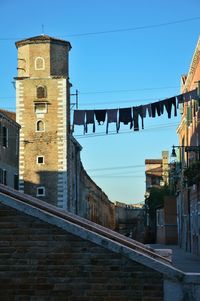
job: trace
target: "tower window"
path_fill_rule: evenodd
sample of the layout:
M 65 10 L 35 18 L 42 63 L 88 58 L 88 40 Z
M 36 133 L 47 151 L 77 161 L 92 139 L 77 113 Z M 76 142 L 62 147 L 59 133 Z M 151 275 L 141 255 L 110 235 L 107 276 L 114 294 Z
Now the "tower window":
M 37 187 L 37 195 L 35 196 L 45 196 L 45 187 Z
M 40 114 L 47 113 L 47 104 L 45 103 L 35 103 L 35 112 L 36 114 Z
M 37 98 L 46 98 L 47 96 L 47 90 L 46 86 L 38 86 L 37 89 Z
M 44 164 L 44 156 L 37 156 L 37 164 Z
M 37 121 L 36 127 L 36 131 L 42 132 L 43 130 L 44 132 L 44 122 L 42 120 L 38 120 L 40 121 Z
M 35 70 L 44 70 L 45 68 L 45 62 L 43 58 L 41 57 L 37 57 L 35 60 Z

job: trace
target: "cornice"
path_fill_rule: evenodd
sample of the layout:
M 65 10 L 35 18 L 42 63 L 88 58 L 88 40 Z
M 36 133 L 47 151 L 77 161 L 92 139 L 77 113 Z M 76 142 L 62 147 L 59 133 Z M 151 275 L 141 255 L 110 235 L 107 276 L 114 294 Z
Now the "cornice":
M 184 90 L 187 90 L 190 86 L 191 84 L 196 70 L 200 59 L 200 39 L 199 37 L 197 44 L 197 45 L 194 52 L 190 66 L 186 81 L 184 86 Z

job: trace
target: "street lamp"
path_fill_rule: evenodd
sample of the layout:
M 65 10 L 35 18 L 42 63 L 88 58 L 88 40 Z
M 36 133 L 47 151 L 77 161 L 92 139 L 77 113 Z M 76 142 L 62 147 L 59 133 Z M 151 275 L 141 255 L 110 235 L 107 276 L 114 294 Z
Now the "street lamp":
M 171 157 L 176 158 L 177 157 L 175 149 L 175 147 L 178 147 L 173 145 L 172 148 L 172 150 Z
M 184 151 L 188 153 L 189 152 L 200 152 L 200 146 L 174 146 L 173 144 L 172 149 L 171 157 L 175 157 L 177 156 L 176 153 L 175 148 L 184 148 Z

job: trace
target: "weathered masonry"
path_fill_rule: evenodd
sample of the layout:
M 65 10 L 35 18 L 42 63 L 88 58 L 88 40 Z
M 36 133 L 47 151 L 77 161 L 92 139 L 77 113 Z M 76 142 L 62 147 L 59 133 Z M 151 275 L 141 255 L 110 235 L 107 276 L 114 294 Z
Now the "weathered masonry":
M 186 274 L 172 267 L 168 261 L 147 248 L 142 244 L 134 241 L 117 233 L 72 214 L 61 211 L 54 206 L 12 190 L 0 185 L 0 240 L 1 244 L 0 261 L 0 284 L 2 301 L 19 300 L 80 301 L 168 301 L 199 300 L 200 286 L 200 274 Z
M 16 42 L 16 46 L 18 50 L 18 76 L 15 78 L 16 82 L 16 92 L 17 122 L 21 125 L 20 142 L 20 151 L 19 170 L 20 176 L 19 185 L 20 191 L 24 192 L 50 202 L 59 207 L 65 209 L 67 208 L 68 190 L 68 175 L 69 121 L 69 94 L 68 67 L 68 54 L 71 48 L 70 43 L 66 41 L 55 39 L 45 35 L 41 35 Z
M 15 78 L 16 82 L 16 93 L 17 121 L 21 125 L 20 138 L 19 175 L 19 190 L 63 209 L 111 228 L 115 228 L 114 205 L 96 184 L 89 177 L 82 166 L 80 156 L 81 146 L 72 135 L 70 131 L 70 89 L 68 65 L 68 57 L 71 46 L 69 42 L 51 37 L 46 35 L 41 35 L 16 42 L 16 46 L 18 50 L 18 76 Z

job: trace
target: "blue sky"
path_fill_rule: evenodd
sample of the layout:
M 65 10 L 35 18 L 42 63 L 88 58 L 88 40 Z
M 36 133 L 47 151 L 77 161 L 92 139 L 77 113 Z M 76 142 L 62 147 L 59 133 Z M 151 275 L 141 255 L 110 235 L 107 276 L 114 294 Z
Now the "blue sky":
M 13 77 L 17 75 L 17 53 L 14 42 L 20 39 L 42 34 L 42 23 L 44 27 L 44 33 L 56 37 L 68 40 L 72 46 L 70 54 L 70 80 L 73 85 L 72 92 L 79 90 L 79 109 L 112 108 L 119 108 L 149 103 L 179 94 L 181 74 L 187 73 L 199 35 L 200 21 L 200 4 L 198 0 L 183 1 L 179 0 L 174 1 L 146 0 L 141 1 L 129 0 L 86 0 L 60 1 L 38 0 L 30 1 L 0 0 L 0 107 L 15 111 L 15 91 L 12 83 Z M 82 136 L 82 129 L 75 129 L 75 135 L 82 146 L 82 160 L 86 169 L 99 186 L 105 191 L 112 201 L 120 201 L 131 203 L 143 201 L 145 189 L 145 173 L 144 162 L 146 158 L 160 158 L 162 150 L 171 150 L 171 146 L 178 143 L 176 130 L 180 117 L 169 119 L 164 116 L 154 119 L 145 118 L 145 130 L 134 133 L 126 126 L 121 126 L 119 134 L 105 135 L 105 126 L 97 127 L 97 132 L 103 135 L 91 135 L 91 127 L 88 135 Z M 187 22 L 173 23 L 180 20 L 188 20 Z M 116 31 L 105 33 L 99 33 L 105 31 Z M 163 27 L 164 23 L 172 23 Z M 120 29 L 133 29 L 124 31 Z

